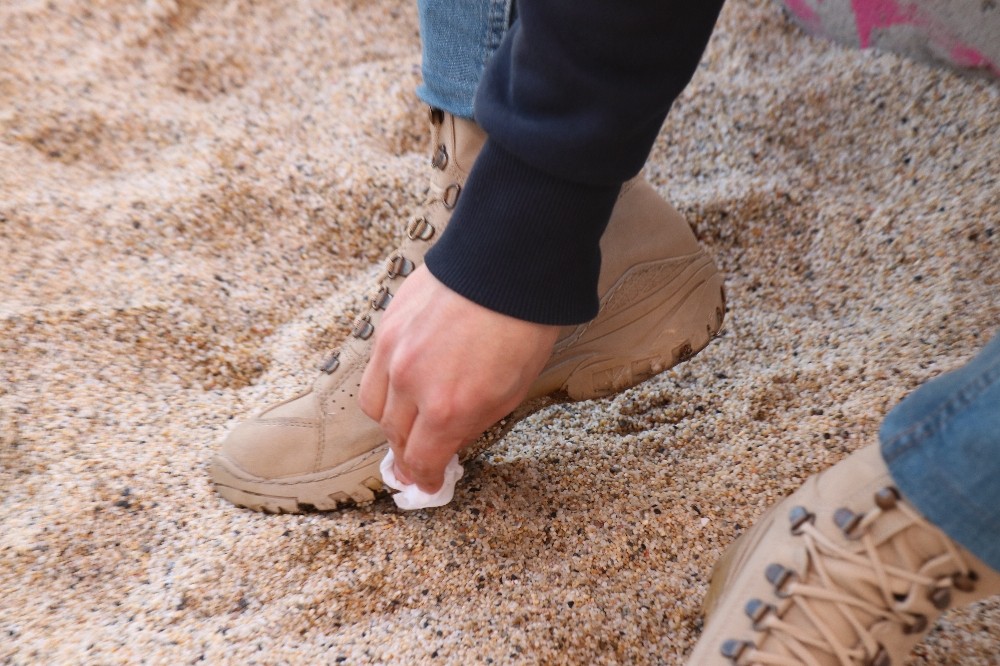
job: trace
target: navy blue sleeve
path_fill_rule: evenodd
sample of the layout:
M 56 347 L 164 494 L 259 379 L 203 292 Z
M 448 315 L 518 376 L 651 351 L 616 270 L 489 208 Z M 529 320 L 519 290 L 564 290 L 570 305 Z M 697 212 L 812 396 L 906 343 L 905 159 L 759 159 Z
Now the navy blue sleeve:
M 517 18 L 488 66 L 475 98 L 475 117 L 489 137 L 462 193 L 448 228 L 426 257 L 430 272 L 450 288 L 484 306 L 522 319 L 551 324 L 575 324 L 593 317 L 597 311 L 596 285 L 600 264 L 599 243 L 621 184 L 640 170 L 673 102 L 692 77 L 721 9 L 722 0 L 687 2 L 663 0 L 519 0 Z

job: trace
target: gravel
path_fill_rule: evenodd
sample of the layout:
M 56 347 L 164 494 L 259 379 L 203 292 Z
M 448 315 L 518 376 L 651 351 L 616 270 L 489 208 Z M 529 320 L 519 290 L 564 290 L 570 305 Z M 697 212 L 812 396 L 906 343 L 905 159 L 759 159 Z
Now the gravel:
M 271 517 L 237 509 L 215 495 L 206 476 L 208 460 L 234 419 L 298 390 L 343 335 L 371 274 L 421 200 L 427 177 L 425 111 L 411 93 L 420 76 L 416 8 L 400 2 L 13 0 L 0 9 L 0 663 L 59 663 L 681 663 L 700 631 L 699 607 L 711 567 L 726 546 L 775 500 L 875 437 L 881 419 L 908 391 L 971 357 L 1000 322 L 999 86 L 889 55 L 847 50 L 804 35 L 770 1 L 730 1 L 701 67 L 663 129 L 646 167 L 650 181 L 685 213 L 726 272 L 730 309 L 724 334 L 695 359 L 610 400 L 552 407 L 534 416 L 469 466 L 451 506 L 404 515 L 387 500 L 339 513 Z M 1000 648 L 1000 601 L 949 612 L 910 659 L 912 664 L 996 664 Z

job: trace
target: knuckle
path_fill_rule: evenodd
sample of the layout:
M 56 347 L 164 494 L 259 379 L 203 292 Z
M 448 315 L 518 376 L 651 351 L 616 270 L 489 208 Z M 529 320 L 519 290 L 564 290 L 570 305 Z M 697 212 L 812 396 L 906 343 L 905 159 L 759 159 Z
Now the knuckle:
M 375 411 L 373 402 L 368 393 L 362 387 L 359 391 L 357 398 L 357 403 L 361 411 L 370 418 L 377 420 L 379 415 L 374 413 Z
M 410 474 L 416 478 L 422 480 L 432 479 L 437 476 L 438 470 L 431 464 L 420 457 L 410 454 L 405 454 L 404 459 L 406 467 Z
M 379 402 L 373 392 L 374 390 L 368 382 L 363 381 L 358 391 L 357 399 L 357 403 L 362 412 L 367 416 L 377 421 L 382 417 L 379 408 Z
M 452 396 L 450 403 L 451 410 L 455 415 L 470 416 L 474 415 L 480 412 L 489 411 L 492 406 L 496 401 L 486 391 L 478 392 L 471 391 Z
M 450 397 L 431 399 L 427 405 L 422 409 L 421 414 L 425 421 L 432 426 L 439 430 L 448 424 L 454 422 L 456 415 L 460 413 L 456 408 L 456 406 Z
M 422 460 L 413 460 L 407 463 L 407 468 L 413 480 L 422 483 L 433 483 L 441 480 L 441 471 L 437 467 Z
M 416 374 L 409 368 L 402 368 L 393 366 L 389 372 L 389 383 L 394 389 L 408 393 L 413 389 L 419 386 L 416 380 Z
M 372 337 L 370 342 L 371 346 L 371 357 L 381 353 L 384 348 L 391 342 L 391 332 L 382 319 L 375 328 L 375 332 Z
M 404 389 L 414 388 L 420 385 L 421 371 L 418 364 L 418 358 L 416 354 L 406 349 L 401 349 L 394 355 L 392 363 L 389 370 L 391 385 Z
M 358 388 L 357 395 L 358 403 L 363 405 L 366 402 L 370 402 L 372 389 L 370 379 L 367 374 L 362 375 L 362 379 Z
M 398 446 L 405 444 L 399 430 L 394 427 L 392 423 L 384 419 L 379 424 L 381 430 L 386 439 L 391 445 Z
M 394 347 L 399 338 L 398 331 L 400 329 L 396 325 L 395 319 L 388 310 L 382 317 L 377 328 L 377 334 L 375 337 L 375 346 L 380 346 Z

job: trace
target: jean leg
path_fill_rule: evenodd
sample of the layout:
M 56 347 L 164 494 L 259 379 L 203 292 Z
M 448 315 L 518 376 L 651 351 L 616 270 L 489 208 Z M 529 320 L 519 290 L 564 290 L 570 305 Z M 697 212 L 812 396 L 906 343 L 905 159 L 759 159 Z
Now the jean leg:
M 512 20 L 513 0 L 418 0 L 418 7 L 422 45 L 422 67 L 423 81 L 416 92 L 424 102 L 460 117 L 471 119 L 474 97 L 487 62 L 497 49 Z
M 999 335 L 965 366 L 928 382 L 906 398 L 887 415 L 880 430 L 881 450 L 893 478 L 903 495 L 927 518 L 957 542 L 996 570 L 1000 570 L 1000 339 Z

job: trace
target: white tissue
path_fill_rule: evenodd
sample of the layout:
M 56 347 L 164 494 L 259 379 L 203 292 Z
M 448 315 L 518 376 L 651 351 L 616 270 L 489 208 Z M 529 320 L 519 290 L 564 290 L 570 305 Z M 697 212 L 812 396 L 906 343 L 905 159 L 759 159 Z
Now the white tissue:
M 453 456 L 445 470 L 443 486 L 433 495 L 420 490 L 416 484 L 404 484 L 396 478 L 393 470 L 394 456 L 391 447 L 380 465 L 380 471 L 384 484 L 400 492 L 395 493 L 392 497 L 398 507 L 404 510 L 413 510 L 443 506 L 447 504 L 453 499 L 456 482 L 464 475 L 464 469 L 460 463 L 457 454 Z

